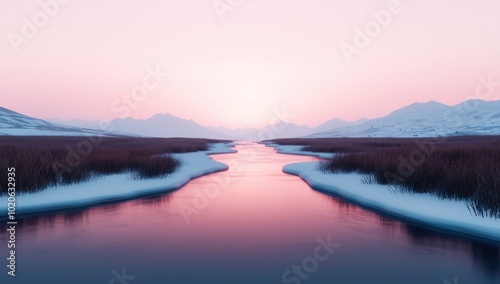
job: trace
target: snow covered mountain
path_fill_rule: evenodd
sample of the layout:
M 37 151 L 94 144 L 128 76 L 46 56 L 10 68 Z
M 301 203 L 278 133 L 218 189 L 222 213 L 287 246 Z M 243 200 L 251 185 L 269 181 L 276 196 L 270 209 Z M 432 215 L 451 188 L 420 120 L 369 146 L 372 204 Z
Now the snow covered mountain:
M 41 135 L 42 136 L 67 136 L 100 135 L 113 135 L 113 133 L 83 128 L 64 125 L 50 122 L 21 114 L 5 108 L 0 107 L 0 136 L 10 135 L 29 136 Z
M 45 119 L 46 121 L 58 124 L 66 125 L 80 128 L 99 129 L 99 121 L 86 120 L 73 118 L 73 119 L 66 120 L 51 118 L 47 118 L 49 119 Z
M 222 139 L 229 138 L 224 135 L 210 130 L 191 120 L 182 119 L 169 114 L 158 114 L 146 119 L 136 119 L 132 118 L 116 119 L 108 122 L 111 131 L 101 131 L 99 121 L 90 121 L 78 119 L 64 120 L 59 120 L 53 119 L 48 121 L 31 117 L 0 107 L 0 135 L 20 135 L 69 136 L 92 135 L 125 136 L 168 137 L 207 138 Z
M 500 101 L 469 100 L 454 106 L 449 106 L 433 101 L 425 103 L 415 103 L 392 112 L 386 116 L 374 119 L 361 119 L 355 122 L 349 122 L 339 119 L 332 119 L 315 128 L 291 123 L 281 123 L 261 128 L 243 128 L 235 129 L 220 127 L 205 127 L 193 121 L 181 118 L 168 114 L 158 114 L 146 119 L 125 118 L 112 120 L 113 132 L 106 132 L 105 135 L 126 135 L 154 137 L 198 137 L 222 139 L 260 140 L 278 138 L 301 137 L 420 137 L 462 135 L 500 135 Z M 66 121 L 57 120 L 56 123 L 31 117 L 0 107 L 0 135 L 99 135 L 105 133 L 99 129 L 99 122 L 74 119 Z
M 500 135 L 500 101 L 469 100 L 454 106 L 449 106 L 433 101 L 425 103 L 415 103 L 397 110 L 384 117 L 369 120 L 360 124 L 334 128 L 334 129 L 309 135 L 309 137 L 423 137 L 442 136 L 465 135 Z
M 177 137 L 198 138 L 229 139 L 231 135 L 226 135 L 221 132 L 211 130 L 191 120 L 180 118 L 167 113 L 165 114 L 157 114 L 147 119 L 137 119 L 129 117 L 125 118 L 118 118 L 109 122 L 110 126 L 116 131 L 124 133 L 131 133 L 135 135 L 150 137 Z M 99 129 L 99 122 L 86 120 L 76 119 L 64 120 L 50 119 L 54 122 L 80 127 L 85 127 L 95 129 Z
M 132 133 L 142 136 L 157 137 L 175 137 L 198 138 L 227 139 L 226 135 L 212 131 L 201 125 L 193 121 L 177 117 L 170 114 L 157 114 L 147 119 L 136 119 L 132 118 L 116 119 L 111 121 L 111 124 L 116 131 Z

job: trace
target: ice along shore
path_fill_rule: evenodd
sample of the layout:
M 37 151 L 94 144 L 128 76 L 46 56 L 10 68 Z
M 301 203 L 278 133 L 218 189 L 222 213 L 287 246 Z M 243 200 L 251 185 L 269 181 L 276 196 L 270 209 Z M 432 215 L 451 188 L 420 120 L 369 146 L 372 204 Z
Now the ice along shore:
M 132 179 L 130 173 L 123 173 L 104 176 L 87 182 L 63 186 L 51 187 L 36 193 L 28 193 L 18 194 L 16 201 L 16 214 L 23 214 L 68 209 L 88 206 L 111 202 L 131 199 L 152 194 L 173 191 L 183 186 L 192 179 L 205 175 L 221 171 L 228 170 L 228 165 L 215 161 L 208 155 L 215 154 L 235 153 L 237 151 L 233 149 L 234 143 L 218 143 L 211 144 L 209 150 L 205 151 L 177 154 L 173 154 L 174 157 L 182 161 L 181 166 L 173 173 L 165 177 L 142 180 L 138 180 Z M 7 203 L 7 196 L 2 196 L 0 204 L 0 217 L 6 217 L 8 212 Z
M 500 219 L 476 216 L 470 213 L 464 201 L 444 200 L 430 194 L 412 194 L 395 192 L 385 185 L 373 184 L 367 184 L 363 182 L 362 175 L 354 173 L 346 174 L 335 174 L 323 173 L 317 169 L 319 162 L 306 162 L 286 165 L 282 171 L 286 173 L 298 176 L 308 183 L 314 189 L 335 194 L 359 204 L 365 207 L 380 211 L 393 216 L 438 229 L 484 238 L 500 242 Z M 286 146 L 269 143 L 263 143 L 274 148 L 279 154 L 308 155 L 324 158 L 329 157 L 333 154 L 308 152 L 301 152 L 301 146 Z

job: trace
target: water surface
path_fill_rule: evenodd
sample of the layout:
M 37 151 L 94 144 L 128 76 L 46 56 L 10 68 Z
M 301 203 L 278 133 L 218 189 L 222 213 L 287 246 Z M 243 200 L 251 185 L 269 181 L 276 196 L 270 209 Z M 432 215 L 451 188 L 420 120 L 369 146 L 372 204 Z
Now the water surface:
M 433 231 L 375 213 L 346 202 L 339 198 L 312 189 L 300 178 L 282 173 L 284 164 L 317 160 L 312 157 L 276 154 L 273 149 L 257 144 L 239 144 L 235 154 L 214 155 L 213 158 L 230 166 L 230 170 L 196 179 L 177 191 L 123 202 L 96 206 L 75 210 L 27 216 L 21 220 L 17 230 L 18 254 L 17 275 L 15 279 L 6 277 L 6 266 L 0 276 L 1 283 L 60 283 L 182 283 L 283 283 L 283 274 L 288 270 L 287 283 L 500 283 L 500 243 L 473 239 Z M 315 250 L 320 244 L 317 239 L 328 240 L 340 245 L 331 253 L 321 249 L 321 260 L 315 259 Z M 5 221 L 2 220 L 2 240 L 0 251 L 5 264 L 6 248 Z M 300 266 L 305 261 L 308 271 L 293 275 L 293 265 Z M 124 272 L 125 279 L 118 277 Z

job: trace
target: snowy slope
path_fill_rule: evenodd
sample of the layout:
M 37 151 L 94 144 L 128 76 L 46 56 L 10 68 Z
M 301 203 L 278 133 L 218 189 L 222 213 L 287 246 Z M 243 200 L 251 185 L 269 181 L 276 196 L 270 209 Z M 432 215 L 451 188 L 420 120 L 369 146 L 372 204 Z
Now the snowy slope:
M 81 128 L 95 129 L 99 129 L 100 127 L 100 122 L 98 121 L 94 121 L 81 119 L 77 119 L 75 118 L 66 120 L 51 118 L 47 118 L 46 121 L 54 123 L 59 124 L 76 127 Z
M 395 111 L 384 117 L 369 120 L 361 124 L 336 128 L 332 130 L 313 134 L 308 137 L 411 137 L 465 135 L 500 135 L 500 101 L 470 100 L 454 106 L 449 106 L 436 102 L 432 101 L 425 103 L 415 103 Z
M 439 198 L 428 194 L 408 194 L 391 191 L 387 185 L 369 184 L 364 183 L 361 174 L 326 174 L 317 170 L 318 162 L 287 164 L 282 170 L 286 173 L 299 176 L 313 188 L 338 195 L 367 207 L 401 218 L 432 227 L 499 241 L 500 237 L 500 223 L 497 219 L 472 215 L 464 202 Z
M 65 135 L 70 136 L 95 135 L 113 135 L 113 133 L 107 132 L 63 125 L 49 122 L 21 114 L 5 108 L 0 107 L 0 136 L 5 135 L 12 135 L 27 136 L 32 135 L 49 136 L 53 136 L 57 135 L 61 136 Z

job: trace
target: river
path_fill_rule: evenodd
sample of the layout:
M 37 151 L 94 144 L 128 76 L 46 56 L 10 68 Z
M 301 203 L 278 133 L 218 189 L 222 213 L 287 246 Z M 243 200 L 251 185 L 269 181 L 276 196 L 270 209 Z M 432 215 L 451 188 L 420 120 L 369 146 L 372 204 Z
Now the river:
M 273 149 L 257 144 L 242 143 L 236 146 L 238 153 L 211 156 L 216 160 L 231 165 L 229 170 L 195 179 L 180 189 L 173 192 L 116 203 L 105 204 L 86 208 L 25 216 L 19 222 L 17 229 L 17 277 L 8 277 L 5 265 L 0 276 L 1 283 L 160 283 L 171 284 L 210 283 L 260 284 L 273 283 L 433 283 L 439 284 L 500 283 L 500 243 L 441 233 L 359 207 L 337 197 L 311 189 L 301 178 L 282 173 L 282 166 L 291 163 L 317 160 L 313 157 L 277 154 Z M 1 256 L 7 255 L 5 225 L 2 225 Z

